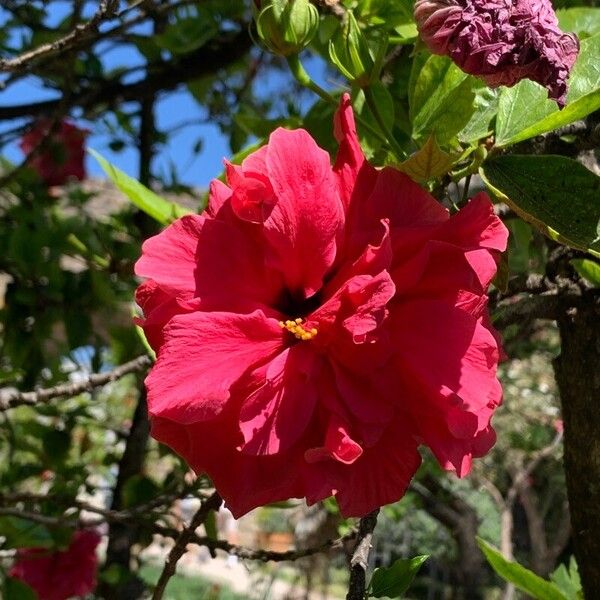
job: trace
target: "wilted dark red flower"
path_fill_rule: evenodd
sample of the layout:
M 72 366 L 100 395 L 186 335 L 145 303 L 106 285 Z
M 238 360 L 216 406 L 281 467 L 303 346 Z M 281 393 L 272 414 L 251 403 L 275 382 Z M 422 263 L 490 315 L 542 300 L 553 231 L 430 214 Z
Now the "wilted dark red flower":
M 53 551 L 42 548 L 31 548 L 18 550 L 15 562 L 10 571 L 10 576 L 20 580 L 28 585 L 37 593 L 39 600 L 66 600 L 70 598 L 84 596 L 93 591 L 96 585 L 97 560 L 96 549 L 101 539 L 97 532 L 91 530 L 75 531 L 68 549 L 61 551 Z
M 48 186 L 63 185 L 70 179 L 84 180 L 86 176 L 84 162 L 85 154 L 84 143 L 89 131 L 78 127 L 67 121 L 62 121 L 56 129 L 44 143 L 44 147 L 30 159 L 29 165 Z M 20 148 L 27 156 L 41 144 L 51 130 L 52 122 L 47 119 L 40 119 L 32 127 L 21 139 Z
M 148 279 L 138 289 L 136 298 L 145 315 L 142 326 L 158 357 L 146 381 L 153 436 L 172 447 L 199 473 L 207 471 L 236 517 L 259 505 L 294 497 L 305 497 L 311 503 L 336 494 L 343 515 L 358 516 L 401 498 L 420 463 L 418 444 L 428 444 L 443 466 L 463 476 L 469 472 L 472 457 L 485 454 L 496 439 L 489 421 L 502 396 L 496 373 L 500 349 L 486 315 L 486 290 L 496 271 L 497 259 L 506 246 L 507 232 L 484 193 L 479 195 L 453 217 L 435 199 L 405 175 L 391 167 L 379 171 L 367 163 L 359 145 L 349 97 L 345 96 L 334 127 L 341 147 L 333 169 L 329 157 L 304 130 L 275 130 L 266 146 L 247 157 L 241 166 L 227 165 L 228 185 L 214 180 L 206 213 L 183 217 L 145 243 L 135 273 Z
M 575 35 L 560 31 L 550 0 L 416 0 L 414 14 L 422 39 L 433 53 L 449 56 L 464 72 L 481 77 L 491 87 L 514 85 L 525 77 L 546 86 L 550 97 L 563 107 L 567 90 L 567 79 L 578 55 L 579 43 Z

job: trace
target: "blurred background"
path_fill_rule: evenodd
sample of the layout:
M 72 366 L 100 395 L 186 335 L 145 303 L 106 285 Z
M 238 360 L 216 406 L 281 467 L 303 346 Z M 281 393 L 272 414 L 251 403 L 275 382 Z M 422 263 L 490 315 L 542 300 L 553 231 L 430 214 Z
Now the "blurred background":
M 277 126 L 306 126 L 326 149 L 336 148 L 328 125 L 333 111 L 293 80 L 284 61 L 252 43 L 252 1 L 237 0 L 118 2 L 117 11 L 72 48 L 20 64 L 0 74 L 0 388 L 26 391 L 105 374 L 145 353 L 144 343 L 131 323 L 136 282 L 132 269 L 143 240 L 161 228 L 106 180 L 96 159 L 86 154 L 84 177 L 50 185 L 41 180 L 21 146 L 24 134 L 42 117 L 55 124 L 65 119 L 88 131 L 85 144 L 164 197 L 197 211 L 204 206 L 209 181 L 223 172 L 222 159 L 256 146 Z M 478 535 L 544 578 L 573 556 L 562 457 L 562 423 L 552 363 L 560 348 L 556 323 L 530 315 L 520 320 L 501 314 L 497 323 L 504 336 L 507 359 L 500 368 L 506 398 L 493 421 L 499 440 L 491 454 L 476 462 L 471 476 L 462 481 L 444 473 L 428 455 L 404 500 L 383 509 L 371 557 L 373 567 L 390 565 L 398 558 L 429 554 L 408 595 L 422 600 L 517 598 L 520 594 L 493 573 L 476 543 Z M 83 394 L 0 412 L 0 532 L 5 573 L 13 548 L 61 539 L 67 517 L 97 518 L 103 537 L 98 597 L 134 599 L 143 596 L 158 577 L 173 540 L 157 531 L 155 524 L 177 530 L 193 514 L 211 482 L 195 478 L 178 457 L 149 438 L 141 367 Z M 252 560 L 207 545 L 191 547 L 166 591 L 166 599 L 345 598 L 348 574 L 345 554 L 338 548 L 293 562 Z M 245 548 L 282 552 L 318 546 L 349 534 L 355 523 L 342 520 L 333 501 L 310 508 L 294 500 L 284 505 L 260 508 L 237 522 L 223 509 L 197 534 Z M 0 52 L 7 58 L 58 40 L 94 16 L 99 3 L 82 0 L 0 1 Z M 416 36 L 410 1 L 386 2 L 358 0 L 348 3 L 366 23 L 372 14 L 393 24 L 402 40 L 384 67 L 383 78 L 401 99 L 408 76 L 409 55 Z M 509 218 L 511 248 L 508 269 L 518 280 L 543 277 L 551 249 L 538 232 L 522 220 Z M 340 93 L 346 84 L 322 57 L 327 40 L 326 28 L 302 60 L 316 83 Z M 49 520 L 24 527 L 31 512 L 47 516 Z M 337 17 L 325 6 L 336 2 L 321 2 L 326 21 Z M 376 159 L 378 148 L 366 139 L 366 151 Z M 403 117 L 400 111 L 395 125 L 402 136 Z M 600 32 L 600 19 L 588 26 Z M 49 128 L 45 144 L 56 132 Z

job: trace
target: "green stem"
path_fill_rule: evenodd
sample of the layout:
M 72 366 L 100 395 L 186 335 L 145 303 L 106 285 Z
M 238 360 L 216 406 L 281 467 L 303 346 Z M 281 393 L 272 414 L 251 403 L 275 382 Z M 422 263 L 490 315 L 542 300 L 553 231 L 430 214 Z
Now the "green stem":
M 461 198 L 459 202 L 459 206 L 462 207 L 466 205 L 468 201 L 469 190 L 472 176 L 472 174 L 468 174 L 465 179 L 463 192 Z
M 465 177 L 475 174 L 478 172 L 481 165 L 487 156 L 487 152 L 483 146 L 480 146 L 474 151 L 472 161 L 466 166 L 458 171 L 451 173 L 452 182 L 458 182 Z
M 298 55 L 287 56 L 287 61 L 293 76 L 302 86 L 312 91 L 325 101 L 336 107 L 339 105 L 338 100 L 314 82 L 304 68 Z M 373 135 L 383 143 L 391 147 L 389 142 L 385 136 L 358 115 L 355 115 L 357 121 Z
M 287 57 L 287 61 L 293 75 L 298 82 L 304 87 L 312 91 L 324 100 L 337 106 L 338 102 L 333 96 L 314 82 L 304 68 L 300 60 L 299 56 L 296 54 Z
M 363 91 L 365 95 L 366 103 L 378 124 L 379 127 L 387 142 L 398 159 L 403 160 L 407 158 L 407 154 L 405 152 L 395 139 L 393 134 L 385 122 L 380 112 L 375 98 L 370 87 L 364 87 Z

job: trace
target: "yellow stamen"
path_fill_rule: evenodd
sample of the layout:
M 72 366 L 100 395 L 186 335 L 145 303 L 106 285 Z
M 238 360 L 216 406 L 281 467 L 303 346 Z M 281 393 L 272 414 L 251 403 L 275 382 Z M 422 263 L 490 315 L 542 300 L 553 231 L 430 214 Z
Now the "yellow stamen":
M 280 321 L 279 324 L 280 327 L 287 330 L 291 333 L 298 339 L 304 341 L 308 341 L 317 336 L 318 330 L 314 327 L 309 330 L 304 328 L 303 323 L 304 322 L 302 318 L 297 318 L 293 320 Z

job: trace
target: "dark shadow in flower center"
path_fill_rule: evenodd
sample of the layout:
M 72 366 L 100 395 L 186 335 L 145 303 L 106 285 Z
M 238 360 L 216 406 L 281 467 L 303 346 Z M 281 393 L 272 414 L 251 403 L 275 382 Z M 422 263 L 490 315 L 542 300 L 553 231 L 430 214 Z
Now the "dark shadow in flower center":
M 318 292 L 309 298 L 304 298 L 302 294 L 293 292 L 286 288 L 282 293 L 275 307 L 278 310 L 284 315 L 292 320 L 299 317 L 304 318 L 316 310 L 322 304 L 321 292 Z

